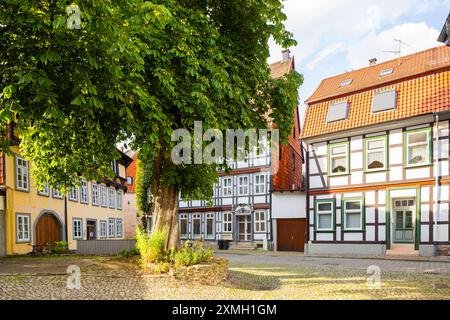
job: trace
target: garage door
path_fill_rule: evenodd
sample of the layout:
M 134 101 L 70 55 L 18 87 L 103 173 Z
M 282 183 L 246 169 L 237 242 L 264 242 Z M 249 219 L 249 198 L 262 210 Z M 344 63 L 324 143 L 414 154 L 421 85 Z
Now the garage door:
M 277 247 L 278 251 L 293 251 L 304 252 L 304 248 L 306 236 L 306 219 L 277 219 Z

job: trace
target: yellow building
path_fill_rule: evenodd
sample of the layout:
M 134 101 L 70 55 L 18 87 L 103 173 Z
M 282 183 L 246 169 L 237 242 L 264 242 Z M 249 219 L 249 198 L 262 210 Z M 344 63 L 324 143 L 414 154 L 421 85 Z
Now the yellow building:
M 89 181 L 83 180 L 81 186 L 74 188 L 65 196 L 57 190 L 50 188 L 38 191 L 30 174 L 30 163 L 20 156 L 17 138 L 16 142 L 12 149 L 13 157 L 0 152 L 0 255 L 11 254 L 25 254 L 33 251 L 33 249 L 42 250 L 57 241 L 68 241 L 70 250 L 76 250 L 78 240 L 122 239 L 124 234 L 123 217 L 123 196 L 127 189 L 126 184 L 126 168 L 133 160 L 123 153 L 121 159 L 113 162 L 113 169 L 116 175 L 112 180 L 104 179 L 97 181 Z

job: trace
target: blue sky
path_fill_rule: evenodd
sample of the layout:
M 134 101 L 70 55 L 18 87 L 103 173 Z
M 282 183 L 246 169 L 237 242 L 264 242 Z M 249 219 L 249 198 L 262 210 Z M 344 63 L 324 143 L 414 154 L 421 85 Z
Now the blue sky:
M 400 39 L 410 45 L 402 47 L 402 56 L 442 44 L 436 41 L 450 10 L 450 0 L 294 0 L 286 0 L 284 11 L 288 18 L 286 25 L 287 29 L 293 33 L 298 45 L 291 49 L 296 61 L 296 70 L 304 75 L 305 80 L 303 85 L 300 89 L 300 109 L 302 118 L 305 110 L 304 102 L 314 91 L 322 79 L 338 74 L 367 66 L 370 58 L 376 58 L 381 62 L 395 58 L 394 54 L 382 51 L 398 50 L 398 45 L 393 39 Z M 271 55 L 269 62 L 281 60 L 281 47 L 271 42 Z

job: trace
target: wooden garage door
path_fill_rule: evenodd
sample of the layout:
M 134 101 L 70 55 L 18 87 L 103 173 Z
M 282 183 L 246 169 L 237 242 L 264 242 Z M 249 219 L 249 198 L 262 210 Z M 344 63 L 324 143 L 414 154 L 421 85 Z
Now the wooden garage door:
M 280 251 L 293 251 L 304 252 L 304 248 L 306 236 L 306 219 L 277 219 L 277 249 Z
M 52 244 L 57 241 L 60 241 L 61 232 L 59 224 L 55 216 L 51 214 L 43 214 L 40 218 L 36 226 L 36 245 L 38 249 Z

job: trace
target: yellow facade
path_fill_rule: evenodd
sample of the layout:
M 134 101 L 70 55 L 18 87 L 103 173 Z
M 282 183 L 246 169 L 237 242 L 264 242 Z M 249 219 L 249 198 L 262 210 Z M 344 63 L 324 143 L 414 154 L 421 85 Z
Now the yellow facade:
M 80 198 L 80 188 L 78 188 L 78 200 L 76 201 L 54 197 L 53 190 L 50 190 L 49 196 L 39 195 L 29 169 L 28 174 L 29 178 L 28 191 L 24 191 L 18 190 L 17 185 L 16 157 L 19 153 L 19 149 L 16 145 L 12 150 L 16 156 L 5 156 L 5 179 L 6 199 L 6 250 L 7 254 L 25 254 L 31 252 L 36 242 L 36 226 L 40 218 L 45 214 L 49 214 L 56 217 L 61 234 L 60 240 L 66 240 L 69 244 L 69 249 L 76 250 L 77 242 L 74 238 L 73 219 L 81 219 L 82 240 L 88 240 L 87 220 L 90 220 L 97 225 L 94 236 L 95 239 L 123 239 L 123 214 L 122 210 L 117 208 L 118 204 L 117 193 L 119 191 L 123 200 L 123 191 L 120 187 L 116 189 L 117 185 L 109 187 L 104 183 L 88 182 L 88 204 L 81 203 Z M 24 241 L 18 241 L 17 233 L 18 227 L 17 218 L 20 215 L 29 216 L 29 234 Z M 115 235 L 118 232 L 116 223 L 114 226 L 114 237 L 109 237 L 108 230 L 108 219 L 114 219 L 114 221 L 122 221 L 122 235 Z M 101 196 L 101 185 L 105 186 L 108 198 L 107 202 L 107 207 L 102 207 Z M 93 183 L 98 185 L 98 199 L 99 205 L 94 205 L 92 199 L 93 194 L 92 187 Z M 114 208 L 109 208 L 109 188 L 114 188 Z M 106 237 L 102 237 L 100 233 L 100 221 L 106 221 Z M 125 166 L 119 163 L 118 168 L 119 176 L 123 176 L 119 173 L 125 172 Z M 67 204 L 67 223 L 65 217 L 65 201 Z M 67 224 L 67 237 L 66 234 L 66 222 Z M 30 168 L 29 162 L 27 167 Z

